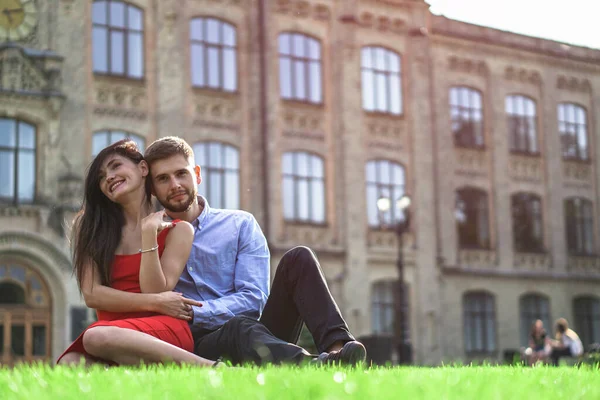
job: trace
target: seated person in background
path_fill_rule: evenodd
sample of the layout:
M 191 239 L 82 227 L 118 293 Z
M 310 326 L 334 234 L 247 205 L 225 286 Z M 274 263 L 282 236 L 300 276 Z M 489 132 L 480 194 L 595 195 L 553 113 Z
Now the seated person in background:
M 560 357 L 580 357 L 583 353 L 583 345 L 578 335 L 571 329 L 569 329 L 567 319 L 561 318 L 556 321 L 556 339 L 552 344 L 552 351 L 550 355 L 553 365 L 558 366 Z
M 529 346 L 525 352 L 527 359 L 528 365 L 532 366 L 539 362 L 546 363 L 551 349 L 551 344 L 543 325 L 543 321 L 537 319 L 532 325 L 529 337 Z

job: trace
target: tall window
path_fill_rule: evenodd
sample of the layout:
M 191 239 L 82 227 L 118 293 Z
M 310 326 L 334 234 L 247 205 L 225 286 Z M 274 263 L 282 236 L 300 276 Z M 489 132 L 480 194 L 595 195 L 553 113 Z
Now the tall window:
M 574 328 L 580 337 L 584 346 L 588 346 L 594 343 L 600 343 L 600 298 L 589 296 L 583 296 L 574 299 L 573 303 L 575 320 L 575 326 Z
M 93 136 L 92 145 L 92 156 L 95 157 L 101 150 L 110 145 L 115 143 L 120 140 L 128 138 L 135 142 L 141 152 L 143 153 L 145 149 L 145 139 L 142 137 L 137 135 L 122 131 L 116 131 L 109 130 L 103 131 L 95 132 Z
M 482 148 L 484 143 L 482 97 L 480 91 L 465 87 L 454 87 L 450 89 L 450 107 L 452 126 L 452 131 L 454 138 L 454 144 L 459 147 L 478 148 Z
M 594 251 L 594 232 L 593 207 L 591 201 L 581 198 L 572 198 L 565 200 L 565 220 L 567 243 L 569 253 L 576 255 L 593 255 Z
M 362 74 L 362 87 L 363 109 L 367 111 L 386 113 L 397 115 L 402 114 L 403 109 L 401 75 L 401 58 L 399 54 L 381 47 L 371 46 L 362 48 L 361 58 Z
M 544 250 L 543 239 L 543 228 L 541 199 L 536 194 L 522 193 L 517 193 L 511 197 L 513 233 L 513 242 L 515 250 L 521 252 L 539 252 Z
M 291 221 L 313 223 L 325 223 L 325 195 L 324 166 L 323 159 L 318 156 L 304 152 L 289 152 L 284 154 L 282 159 L 283 169 L 283 191 L 284 219 Z
M 547 297 L 535 294 L 526 294 L 521 297 L 519 302 L 521 321 L 521 346 L 527 346 L 532 325 L 538 319 L 542 321 L 548 337 L 551 337 L 553 328 L 551 324 L 550 313 L 550 308 L 549 301 Z
M 521 95 L 511 95 L 506 97 L 505 103 L 506 109 L 510 148 L 512 152 L 531 154 L 539 154 L 539 149 L 537 133 L 536 112 L 536 105 L 534 101 Z
M 464 335 L 465 351 L 468 353 L 490 353 L 495 352 L 497 348 L 496 341 L 496 329 L 495 300 L 493 295 L 485 292 L 467 292 L 463 297 L 464 323 Z
M 566 159 L 586 161 L 589 160 L 589 147 L 587 131 L 587 125 L 586 110 L 582 107 L 575 104 L 567 103 L 558 104 L 558 113 L 559 131 L 562 147 L 563 158 Z
M 398 292 L 398 281 L 381 281 L 375 282 L 372 286 L 371 300 L 372 332 L 376 335 L 394 335 L 395 331 L 395 319 L 396 307 L 395 303 Z M 402 325 L 404 342 L 410 342 L 410 319 L 409 312 L 410 308 L 409 301 L 409 286 L 405 284 L 403 291 L 403 315 L 404 321 Z
M 401 211 L 398 207 L 398 201 L 405 193 L 405 172 L 403 166 L 397 163 L 386 160 L 374 160 L 367 162 L 366 167 L 367 213 L 369 226 L 375 227 L 379 227 L 392 224 L 402 219 Z M 387 210 L 381 210 L 377 203 L 383 199 L 388 199 L 390 206 Z
M 13 119 L 0 118 L 0 202 L 17 204 L 33 202 L 35 194 L 36 172 L 36 131 L 35 127 L 22 121 Z
M 193 148 L 197 163 L 201 166 L 203 179 L 203 192 L 208 201 L 211 206 L 216 208 L 237 209 L 240 207 L 240 180 L 239 153 L 238 149 L 230 145 L 218 142 L 204 142 L 202 143 L 196 143 Z
M 319 41 L 306 35 L 299 33 L 281 33 L 279 36 L 279 61 L 280 83 L 280 94 L 283 99 L 290 99 L 304 101 L 312 103 L 322 103 L 322 62 L 321 45 Z
M 462 248 L 478 248 L 485 249 L 490 248 L 489 205 L 487 193 L 482 190 L 474 188 L 464 188 L 457 191 L 455 216 L 457 221 L 457 225 L 459 240 L 459 246 Z
M 132 5 L 116 0 L 95 0 L 92 6 L 92 18 L 93 24 L 92 33 L 93 67 L 94 72 L 98 73 L 136 78 L 142 78 L 144 74 L 143 13 L 141 9 Z
M 230 92 L 237 91 L 237 69 L 236 48 L 237 44 L 236 31 L 234 26 L 226 22 L 213 18 L 196 18 L 191 20 L 190 25 L 191 59 L 191 73 L 192 85 L 198 87 L 205 87 Z

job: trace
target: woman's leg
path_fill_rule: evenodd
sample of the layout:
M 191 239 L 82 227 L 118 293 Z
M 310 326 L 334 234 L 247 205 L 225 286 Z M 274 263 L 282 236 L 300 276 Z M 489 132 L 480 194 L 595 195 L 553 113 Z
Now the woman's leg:
M 154 363 L 173 362 L 179 364 L 193 364 L 205 366 L 212 366 L 215 362 L 200 357 L 185 350 L 145 333 L 129 329 L 109 326 L 99 326 L 88 329 L 83 336 L 83 344 L 85 349 L 90 355 L 115 362 L 121 365 L 138 365 L 142 363 Z
M 74 352 L 69 352 L 62 357 L 58 363 L 58 365 L 69 366 L 79 366 L 83 364 L 86 367 L 96 364 L 100 364 L 107 365 L 106 363 L 93 359 L 89 357 L 82 353 Z

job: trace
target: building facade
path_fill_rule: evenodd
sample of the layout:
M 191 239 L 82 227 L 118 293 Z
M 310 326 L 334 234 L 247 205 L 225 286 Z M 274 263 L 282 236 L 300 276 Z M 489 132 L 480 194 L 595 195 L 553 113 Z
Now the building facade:
M 407 192 L 412 197 L 412 224 L 404 242 L 407 311 L 404 338 L 412 344 L 416 364 L 502 358 L 503 351 L 524 346 L 531 321 L 541 318 L 549 331 L 554 318 L 567 317 L 587 345 L 600 340 L 599 178 L 600 50 L 577 47 L 459 22 L 431 14 L 423 0 L 134 0 L 128 1 L 0 0 L 0 323 L 0 363 L 10 364 L 23 360 L 54 360 L 94 316 L 83 304 L 72 271 L 68 245 L 68 223 L 80 205 L 85 168 L 101 148 L 125 136 L 136 140 L 142 148 L 160 136 L 179 135 L 192 144 L 205 179 L 199 189 L 214 207 L 247 209 L 256 216 L 269 241 L 273 272 L 284 251 L 300 243 L 316 250 L 332 292 L 355 335 L 387 338 L 393 334 L 397 246 L 393 225 L 401 216 L 395 202 Z

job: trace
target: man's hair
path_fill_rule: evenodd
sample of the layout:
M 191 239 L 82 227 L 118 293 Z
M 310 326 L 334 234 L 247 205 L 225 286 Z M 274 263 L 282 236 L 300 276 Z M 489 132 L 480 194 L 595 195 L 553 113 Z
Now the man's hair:
M 557 330 L 561 333 L 565 333 L 568 329 L 568 323 L 566 319 L 562 318 L 561 318 L 557 320 L 556 324 Z
M 144 158 L 150 167 L 154 162 L 168 158 L 175 155 L 182 155 L 185 159 L 189 161 L 194 159 L 194 154 L 192 149 L 186 141 L 176 136 L 167 136 L 156 140 L 147 148 L 144 154 Z

